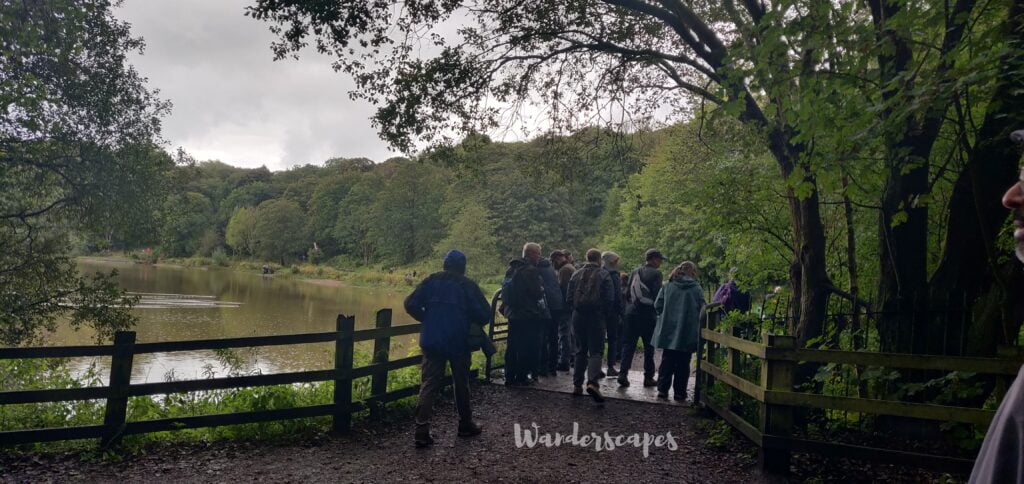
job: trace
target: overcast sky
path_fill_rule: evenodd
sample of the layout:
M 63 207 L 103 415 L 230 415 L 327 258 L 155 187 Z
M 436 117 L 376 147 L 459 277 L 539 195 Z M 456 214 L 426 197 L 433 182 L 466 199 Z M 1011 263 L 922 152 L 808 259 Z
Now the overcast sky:
M 198 160 L 216 159 L 236 166 L 257 167 L 264 165 L 273 170 L 282 170 L 298 164 L 321 163 L 330 157 L 368 157 L 378 162 L 395 155 L 377 135 L 367 120 L 374 110 L 368 103 L 352 101 L 346 95 L 353 85 L 346 75 L 336 73 L 329 67 L 330 59 L 308 50 L 300 60 L 273 61 L 269 45 L 274 38 L 266 24 L 243 15 L 247 0 L 125 0 L 117 15 L 132 24 L 133 33 L 146 39 L 145 55 L 134 57 L 133 63 L 142 75 L 148 77 L 150 87 L 160 89 L 161 97 L 174 103 L 172 114 L 164 120 L 164 135 L 172 148 L 183 147 Z

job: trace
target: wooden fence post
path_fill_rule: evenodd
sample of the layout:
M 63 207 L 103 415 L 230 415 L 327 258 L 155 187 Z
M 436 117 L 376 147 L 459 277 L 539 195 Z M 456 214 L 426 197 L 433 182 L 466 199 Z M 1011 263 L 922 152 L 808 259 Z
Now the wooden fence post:
M 728 372 L 734 375 L 740 376 L 741 352 L 735 348 L 729 347 L 728 350 L 728 359 L 729 367 Z M 731 408 L 732 403 L 740 392 L 736 389 L 730 386 L 726 395 L 725 408 Z M 731 329 L 731 335 L 738 338 L 742 338 L 742 329 L 734 325 Z
M 333 402 L 335 407 L 333 415 L 332 431 L 336 433 L 346 433 L 351 429 L 352 377 L 354 344 L 353 337 L 356 317 L 339 314 L 336 324 L 337 336 L 335 347 L 335 372 Z
M 391 338 L 388 336 L 374 339 L 374 346 L 372 364 L 385 363 L 389 361 L 389 354 Z M 387 370 L 377 372 L 372 375 L 371 386 L 371 396 L 383 395 L 387 392 L 388 374 Z M 392 309 L 387 308 L 379 310 L 376 314 L 376 328 L 390 328 L 392 323 Z M 374 401 L 370 407 L 370 417 L 374 420 L 381 420 L 383 416 L 384 401 Z
M 768 358 L 762 361 L 761 372 L 761 387 L 767 391 L 777 391 L 792 392 L 796 367 L 794 362 L 771 359 L 771 348 L 790 349 L 795 349 L 795 338 L 791 336 L 771 335 L 766 333 L 763 339 L 768 349 Z M 760 430 L 763 435 L 786 437 L 791 436 L 793 425 L 793 410 L 790 406 L 760 403 Z M 762 470 L 772 473 L 784 474 L 789 472 L 791 454 L 789 450 L 768 448 L 761 446 L 759 453 L 759 459 Z
M 101 440 L 101 446 L 106 447 L 114 446 L 119 443 L 126 421 L 128 393 L 131 377 L 136 333 L 132 331 L 117 331 L 114 336 L 114 346 L 111 363 L 109 378 L 110 393 L 106 401 L 104 421 L 105 428 Z
M 493 343 L 495 334 L 495 326 L 497 318 L 497 312 L 498 302 L 501 297 L 501 291 L 499 288 L 491 298 L 489 325 L 488 326 L 488 337 Z M 492 382 L 491 374 L 493 366 L 493 355 L 489 356 L 485 356 L 485 375 L 484 379 L 487 384 Z M 558 324 L 557 320 L 554 324 Z

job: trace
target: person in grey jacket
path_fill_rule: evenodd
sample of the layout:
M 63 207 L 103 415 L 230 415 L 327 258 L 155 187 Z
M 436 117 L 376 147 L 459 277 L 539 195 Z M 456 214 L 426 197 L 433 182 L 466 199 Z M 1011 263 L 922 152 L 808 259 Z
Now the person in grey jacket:
M 697 281 L 697 269 L 695 264 L 689 261 L 685 261 L 675 268 L 670 276 L 668 283 L 663 286 L 656 299 L 655 306 L 658 316 L 652 339 L 652 346 L 662 349 L 662 358 L 658 373 L 658 398 L 667 398 L 669 387 L 673 389 L 675 401 L 685 401 L 690 371 L 690 361 L 693 353 L 697 351 L 701 312 L 705 304 L 703 292 Z
M 605 333 L 605 323 L 608 312 L 614 302 L 613 288 L 608 272 L 600 267 L 601 253 L 596 249 L 589 249 L 586 254 L 586 264 L 574 273 L 569 283 L 567 294 L 567 306 L 573 309 L 572 320 L 576 342 L 576 351 L 573 378 L 573 395 L 582 395 L 584 379 L 587 379 L 586 391 L 599 403 L 604 401 L 600 391 L 601 365 Z

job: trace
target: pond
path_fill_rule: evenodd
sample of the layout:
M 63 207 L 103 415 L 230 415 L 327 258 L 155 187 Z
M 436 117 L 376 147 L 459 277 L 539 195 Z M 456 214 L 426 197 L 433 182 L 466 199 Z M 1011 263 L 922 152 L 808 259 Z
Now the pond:
M 142 303 L 132 310 L 138 318 L 136 329 L 138 343 L 334 331 L 338 313 L 355 314 L 357 328 L 373 327 L 376 310 L 389 307 L 394 310 L 393 325 L 414 322 L 401 308 L 406 292 L 394 289 L 352 287 L 333 281 L 317 281 L 240 272 L 217 268 L 188 268 L 175 266 L 138 264 L 125 260 L 88 258 L 79 260 L 79 267 L 84 273 L 118 271 L 117 279 L 123 288 L 142 297 Z M 203 378 L 211 373 L 223 377 L 226 370 L 212 351 L 197 351 L 135 355 L 132 382 L 164 381 L 169 378 L 183 379 Z M 258 370 L 267 373 L 330 368 L 333 361 L 333 343 L 322 343 L 233 350 L 248 371 Z M 94 344 L 94 333 L 87 328 L 75 332 L 65 324 L 47 338 L 48 345 Z M 80 372 L 95 362 L 105 379 L 110 358 L 81 358 L 73 361 L 73 367 Z

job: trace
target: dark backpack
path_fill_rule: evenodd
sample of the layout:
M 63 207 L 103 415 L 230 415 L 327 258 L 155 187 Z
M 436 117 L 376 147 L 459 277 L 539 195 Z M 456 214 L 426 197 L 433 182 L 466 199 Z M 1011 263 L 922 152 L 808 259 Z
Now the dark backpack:
M 601 305 L 601 268 L 589 265 L 580 269 L 581 274 L 576 284 L 573 296 L 574 309 L 592 309 Z

